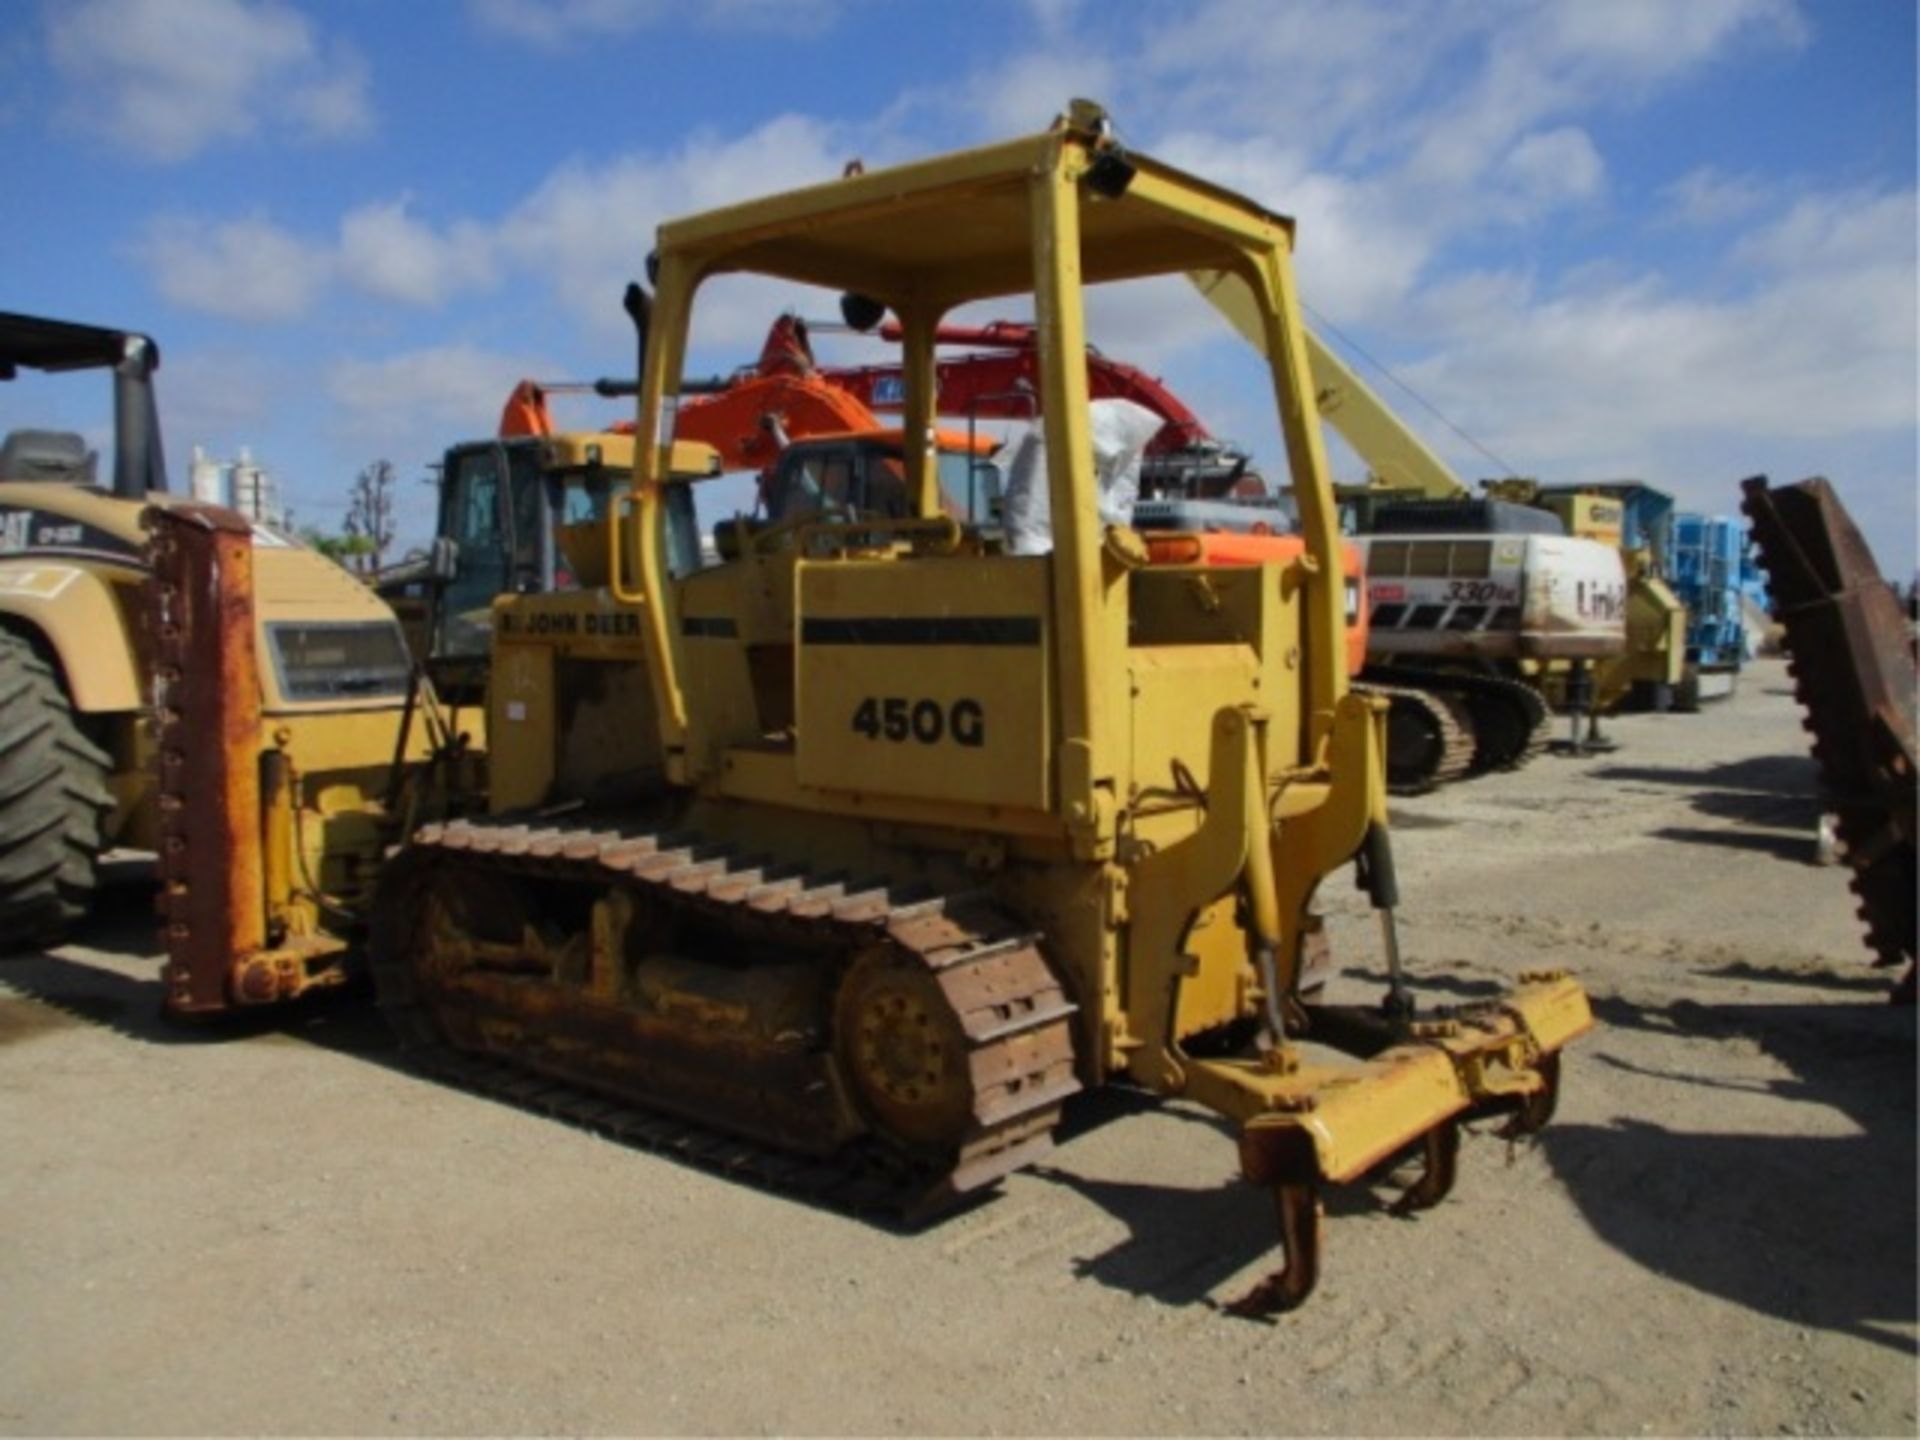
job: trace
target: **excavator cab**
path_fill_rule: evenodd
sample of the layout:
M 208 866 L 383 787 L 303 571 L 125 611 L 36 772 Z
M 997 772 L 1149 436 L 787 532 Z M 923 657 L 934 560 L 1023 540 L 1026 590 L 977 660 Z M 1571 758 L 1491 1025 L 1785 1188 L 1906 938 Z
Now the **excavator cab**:
M 791 444 L 762 482 L 762 502 L 768 523 L 775 525 L 813 515 L 898 520 L 914 514 L 914 501 L 908 485 L 903 432 L 897 429 L 819 437 Z M 937 436 L 936 468 L 941 512 L 965 527 L 980 527 L 999 523 L 1003 486 L 1000 468 L 992 459 L 998 443 L 984 437 L 971 438 L 940 432 Z
M 606 587 L 495 600 L 488 817 L 420 828 L 383 873 L 372 958 L 382 1003 L 407 1047 L 438 1070 L 734 1173 L 863 1212 L 933 1215 L 1044 1155 L 1068 1097 L 1113 1080 L 1201 1103 L 1238 1127 L 1243 1173 L 1275 1196 L 1287 1266 L 1248 1299 L 1254 1311 L 1299 1304 L 1319 1272 L 1321 1192 L 1407 1155 L 1425 1160 L 1406 1205 L 1434 1204 L 1450 1187 L 1462 1121 L 1499 1113 L 1528 1131 L 1552 1111 L 1559 1050 L 1591 1023 L 1584 992 L 1563 974 L 1537 974 L 1488 1002 L 1421 1016 L 1399 971 L 1380 703 L 1348 692 L 1343 563 L 1292 274 L 1293 222 L 1116 144 L 1100 108 L 1078 101 L 1047 133 L 699 214 L 663 226 L 636 418 L 634 485 L 611 503 Z M 735 272 L 847 293 L 846 311 L 897 314 L 903 336 L 902 496 L 866 475 L 842 475 L 846 502 L 902 511 L 841 519 L 796 500 L 791 543 L 689 571 L 675 562 L 675 518 L 689 485 L 673 465 L 690 324 L 705 281 Z M 1156 565 L 1136 530 L 1101 515 L 1088 390 L 1084 289 L 1096 285 L 1222 267 L 1246 278 L 1268 341 L 1264 364 L 1302 522 L 1298 554 L 1245 566 Z M 942 317 L 963 304 L 1032 295 L 1051 548 L 1021 555 L 971 542 L 938 464 L 934 347 Z M 1385 1003 L 1319 1006 L 1301 984 L 1321 881 L 1355 862 L 1381 917 Z

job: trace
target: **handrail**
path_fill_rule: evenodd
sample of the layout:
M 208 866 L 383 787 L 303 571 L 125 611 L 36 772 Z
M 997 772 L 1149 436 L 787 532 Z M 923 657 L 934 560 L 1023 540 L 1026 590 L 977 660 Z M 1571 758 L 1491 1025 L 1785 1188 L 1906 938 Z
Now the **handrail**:
M 608 588 L 615 600 L 623 604 L 645 606 L 646 598 L 643 590 L 630 590 L 623 584 L 622 523 L 623 515 L 630 514 L 633 498 L 630 492 L 617 492 L 610 496 L 607 526 L 610 550 L 608 574 Z

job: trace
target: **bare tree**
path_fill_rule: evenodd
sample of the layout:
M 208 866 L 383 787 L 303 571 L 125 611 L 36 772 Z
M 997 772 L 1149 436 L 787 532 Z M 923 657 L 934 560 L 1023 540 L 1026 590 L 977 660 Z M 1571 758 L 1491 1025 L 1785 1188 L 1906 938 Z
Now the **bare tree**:
M 394 466 L 382 458 L 365 467 L 355 480 L 344 524 L 349 552 L 363 570 L 377 571 L 383 566 L 385 554 L 395 539 L 395 524 L 393 513 Z

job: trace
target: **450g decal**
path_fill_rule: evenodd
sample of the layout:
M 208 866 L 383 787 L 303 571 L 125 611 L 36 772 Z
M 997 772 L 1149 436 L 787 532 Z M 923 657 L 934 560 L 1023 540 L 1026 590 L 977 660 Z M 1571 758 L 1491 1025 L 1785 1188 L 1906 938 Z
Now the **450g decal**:
M 962 746 L 977 747 L 985 744 L 984 707 L 976 700 L 961 698 L 948 705 L 930 698 L 870 697 L 861 700 L 852 715 L 851 730 L 870 739 L 904 742 L 910 739 L 929 746 L 949 740 Z

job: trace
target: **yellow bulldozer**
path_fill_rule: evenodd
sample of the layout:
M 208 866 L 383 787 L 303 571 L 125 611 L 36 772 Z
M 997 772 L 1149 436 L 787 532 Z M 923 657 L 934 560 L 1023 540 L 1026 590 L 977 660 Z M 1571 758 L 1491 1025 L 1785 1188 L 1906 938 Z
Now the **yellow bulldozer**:
M 1434 1204 L 1451 1186 L 1462 1122 L 1486 1114 L 1531 1131 L 1554 1109 L 1561 1049 L 1592 1023 L 1584 991 L 1557 971 L 1523 975 L 1506 994 L 1441 1014 L 1417 1012 L 1399 965 L 1383 759 L 1384 704 L 1348 692 L 1339 536 L 1301 330 L 1290 220 L 1117 144 L 1099 107 L 1078 102 L 1046 133 L 738 205 L 663 225 L 638 403 L 634 479 L 603 520 L 605 584 L 494 601 L 489 709 L 490 813 L 419 828 L 380 872 L 370 951 L 378 999 L 410 1054 L 431 1071 L 757 1181 L 858 1209 L 929 1216 L 1037 1159 L 1075 1092 L 1116 1082 L 1202 1103 L 1237 1125 L 1243 1174 L 1276 1198 L 1285 1264 L 1243 1301 L 1255 1313 L 1303 1301 L 1320 1271 L 1322 1187 L 1357 1180 L 1400 1158 L 1422 1162 L 1404 1204 Z M 1084 287 L 1202 269 L 1232 269 L 1254 288 L 1306 552 L 1294 561 L 1225 569 L 1155 562 L 1137 533 L 1100 517 L 1087 386 Z M 841 291 L 868 321 L 891 309 L 903 326 L 908 516 L 802 506 L 777 518 L 716 565 L 697 562 L 690 480 L 673 472 L 672 439 L 690 321 L 703 281 L 740 272 Z M 953 306 L 1030 294 L 1039 329 L 1050 553 L 1014 553 L 998 529 L 957 522 L 941 500 L 935 443 L 934 334 Z M 1315 1005 L 1298 984 L 1320 882 L 1355 863 L 1379 912 L 1389 983 L 1381 1005 Z
M 153 386 L 160 350 L 146 335 L 31 316 L 0 313 L 0 376 L 108 368 L 114 374 L 114 455 L 108 484 L 79 434 L 16 430 L 0 447 L 0 922 L 12 947 L 51 943 L 90 908 L 101 851 L 120 846 L 157 853 L 166 1009 L 190 1016 L 281 1000 L 340 981 L 381 854 L 436 750 L 429 696 L 418 692 L 393 612 L 333 562 L 233 511 L 169 494 Z

